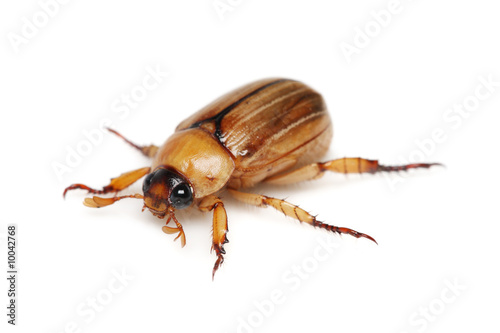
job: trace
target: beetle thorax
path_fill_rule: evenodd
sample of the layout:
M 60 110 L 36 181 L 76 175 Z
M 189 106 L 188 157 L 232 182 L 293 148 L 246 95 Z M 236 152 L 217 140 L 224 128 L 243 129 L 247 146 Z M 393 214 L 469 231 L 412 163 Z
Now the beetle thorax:
M 235 168 L 235 164 L 232 157 L 219 141 L 211 134 L 202 129 L 187 129 L 175 133 L 160 147 L 153 162 L 152 168 L 153 170 L 160 166 L 164 166 L 172 168 L 176 170 L 181 174 L 192 184 L 195 198 L 201 198 L 216 192 L 222 188 L 229 180 Z

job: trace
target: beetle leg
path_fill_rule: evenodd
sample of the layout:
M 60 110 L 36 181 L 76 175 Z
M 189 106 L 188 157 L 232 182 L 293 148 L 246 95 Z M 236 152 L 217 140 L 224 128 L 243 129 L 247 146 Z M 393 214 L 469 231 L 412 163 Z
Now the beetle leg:
M 347 174 L 350 173 L 370 173 L 372 174 L 380 172 L 406 171 L 410 169 L 423 168 L 430 168 L 431 166 L 438 165 L 443 166 L 439 163 L 418 163 L 396 166 L 388 166 L 380 165 L 377 160 L 370 160 L 357 157 L 358 158 L 342 158 L 320 163 L 314 163 L 286 173 L 270 177 L 264 181 L 268 183 L 282 185 L 319 178 L 323 175 L 325 171 L 330 171 Z
M 139 150 L 147 157 L 153 158 L 156 154 L 158 150 L 158 146 L 153 145 L 145 146 L 140 146 L 133 143 L 127 139 L 122 135 L 116 131 L 110 128 L 107 128 L 108 130 L 116 135 L 133 147 Z
M 135 170 L 124 173 L 117 177 L 112 179 L 109 185 L 104 186 L 102 190 L 93 189 L 85 185 L 81 184 L 73 184 L 66 188 L 63 193 L 64 198 L 68 190 L 83 189 L 88 191 L 88 193 L 97 194 L 104 194 L 112 192 L 117 192 L 122 190 L 128 187 L 142 177 L 150 172 L 150 167 L 146 167 L 139 169 Z
M 237 190 L 227 189 L 236 199 L 245 203 L 260 207 L 265 207 L 270 206 L 281 212 L 285 215 L 293 218 L 297 220 L 311 225 L 323 229 L 340 234 L 348 234 L 359 239 L 361 237 L 366 238 L 376 243 L 375 239 L 370 236 L 345 227 L 339 227 L 327 224 L 317 220 L 316 217 L 301 208 L 286 201 L 262 195 L 255 194 L 236 191 Z
M 211 250 L 215 250 L 217 257 L 218 257 L 215 263 L 212 274 L 212 278 L 214 278 L 215 273 L 224 260 L 223 253 L 225 255 L 224 244 L 228 242 L 227 235 L 228 230 L 227 215 L 223 203 L 220 198 L 213 195 L 209 195 L 201 200 L 198 206 L 201 211 L 206 212 L 213 210 L 213 241 Z

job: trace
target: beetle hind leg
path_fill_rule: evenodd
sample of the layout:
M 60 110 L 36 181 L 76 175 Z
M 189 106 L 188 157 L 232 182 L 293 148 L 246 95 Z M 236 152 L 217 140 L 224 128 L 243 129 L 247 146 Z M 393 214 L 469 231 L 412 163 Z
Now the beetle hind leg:
M 115 193 L 120 191 L 128 187 L 145 175 L 149 173 L 151 167 L 142 168 L 124 173 L 119 176 L 115 178 L 112 178 L 110 183 L 102 188 L 102 190 L 93 189 L 83 184 L 73 184 L 66 188 L 63 193 L 64 198 L 66 194 L 69 190 L 80 189 L 87 190 L 88 193 L 97 194 Z
M 424 168 L 429 168 L 436 165 L 443 166 L 439 163 L 418 163 L 396 166 L 386 166 L 382 165 L 376 160 L 371 160 L 358 157 L 354 158 L 343 158 L 327 161 L 328 162 L 310 164 L 289 172 L 271 177 L 265 180 L 265 182 L 282 185 L 290 184 L 302 181 L 316 179 L 322 177 L 325 171 L 329 171 L 346 174 L 351 173 L 372 173 L 370 174 L 385 172 L 406 171 L 411 169 Z
M 330 225 L 317 220 L 316 217 L 301 208 L 286 201 L 262 195 L 241 192 L 231 189 L 227 189 L 236 199 L 245 203 L 260 207 L 265 207 L 270 206 L 281 212 L 285 215 L 318 228 L 324 229 L 339 234 L 348 234 L 357 238 L 366 238 L 376 243 L 375 239 L 368 235 L 348 228 Z
M 153 145 L 145 146 L 140 146 L 132 142 L 116 131 L 110 128 L 107 128 L 108 130 L 122 139 L 127 143 L 133 147 L 139 150 L 144 155 L 147 157 L 152 158 L 155 156 L 158 150 L 158 146 Z
M 227 234 L 228 230 L 227 215 L 223 203 L 220 198 L 213 195 L 209 195 L 201 200 L 198 206 L 200 210 L 204 212 L 213 211 L 213 234 L 212 251 L 215 251 L 217 258 L 213 268 L 212 275 L 213 280 L 215 273 L 224 261 L 223 255 L 226 253 L 224 249 L 224 244 L 228 243 Z

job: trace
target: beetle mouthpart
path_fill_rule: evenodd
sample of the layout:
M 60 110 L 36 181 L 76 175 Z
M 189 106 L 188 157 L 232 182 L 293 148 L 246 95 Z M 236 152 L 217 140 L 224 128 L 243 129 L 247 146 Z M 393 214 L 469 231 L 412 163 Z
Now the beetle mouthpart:
M 155 215 L 160 214 L 164 217 L 166 210 L 167 212 L 167 205 L 164 199 L 160 197 L 148 195 L 144 197 L 144 201 L 145 207 L 146 207 Z

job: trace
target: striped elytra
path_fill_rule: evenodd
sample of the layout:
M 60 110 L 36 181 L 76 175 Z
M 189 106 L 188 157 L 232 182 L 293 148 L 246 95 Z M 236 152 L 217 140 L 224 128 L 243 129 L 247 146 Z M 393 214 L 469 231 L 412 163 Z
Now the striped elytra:
M 176 132 L 182 132 L 188 129 L 200 129 L 207 132 L 225 148 L 234 162 L 234 170 L 227 182 L 232 188 L 249 187 L 275 174 L 317 159 L 327 151 L 332 138 L 332 127 L 330 118 L 321 95 L 301 82 L 285 79 L 264 79 L 241 87 L 219 98 L 183 121 L 176 127 Z

